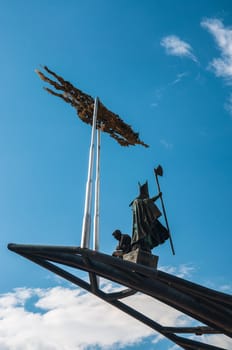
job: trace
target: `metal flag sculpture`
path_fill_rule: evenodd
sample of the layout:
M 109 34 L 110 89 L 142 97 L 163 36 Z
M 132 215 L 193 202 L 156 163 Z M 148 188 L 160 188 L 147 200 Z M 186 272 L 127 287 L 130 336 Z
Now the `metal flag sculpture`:
M 44 66 L 44 70 L 51 76 L 56 79 L 55 81 L 45 75 L 45 74 L 38 70 L 36 72 L 42 80 L 48 83 L 58 91 L 56 92 L 49 88 L 45 87 L 45 90 L 54 95 L 61 98 L 66 102 L 72 105 L 76 110 L 78 115 L 82 121 L 88 124 L 92 124 L 93 120 L 94 98 L 75 87 L 69 82 L 65 80 L 60 76 L 53 72 L 48 67 Z M 98 106 L 98 126 L 100 123 L 103 125 L 102 130 L 107 133 L 113 138 L 122 146 L 127 146 L 139 144 L 145 147 L 149 146 L 139 139 L 139 133 L 134 132 L 131 126 L 124 122 L 119 116 L 108 109 L 99 101 Z

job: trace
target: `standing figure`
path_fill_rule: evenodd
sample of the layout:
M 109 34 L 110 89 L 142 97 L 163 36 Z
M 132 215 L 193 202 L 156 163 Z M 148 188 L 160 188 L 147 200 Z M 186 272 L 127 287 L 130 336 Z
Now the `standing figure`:
M 154 203 L 163 193 L 159 193 L 156 197 L 149 198 L 148 184 L 147 182 L 142 185 L 139 184 L 140 193 L 138 197 L 133 200 L 131 204 L 133 213 L 133 224 L 131 246 L 134 251 L 137 247 L 150 252 L 154 247 L 165 242 L 169 238 L 169 234 L 167 229 L 162 225 L 158 219 L 162 215 L 158 207 Z
M 116 240 L 120 241 L 119 242 L 117 246 L 115 251 L 114 251 L 112 255 L 118 257 L 122 257 L 123 254 L 128 253 L 131 251 L 131 237 L 127 234 L 122 234 L 120 230 L 116 229 L 112 234 Z

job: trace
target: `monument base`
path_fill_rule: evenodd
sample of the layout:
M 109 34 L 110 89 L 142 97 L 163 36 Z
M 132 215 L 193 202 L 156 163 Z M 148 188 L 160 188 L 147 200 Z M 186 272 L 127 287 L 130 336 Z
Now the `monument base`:
M 156 268 L 157 268 L 158 260 L 159 257 L 152 254 L 139 248 L 136 249 L 126 254 L 123 254 L 123 260 L 126 260 L 132 262 L 137 263 L 151 267 Z

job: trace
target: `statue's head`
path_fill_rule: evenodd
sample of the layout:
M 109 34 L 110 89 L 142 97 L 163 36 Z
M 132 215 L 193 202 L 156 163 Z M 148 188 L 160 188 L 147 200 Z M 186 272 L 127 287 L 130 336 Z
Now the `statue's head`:
M 111 234 L 118 240 L 122 239 L 121 238 L 121 234 L 122 234 L 120 230 L 116 229 L 118 230 L 116 230 Z
M 146 181 L 145 183 L 141 185 L 139 182 L 139 190 L 140 192 L 138 198 L 142 199 L 146 198 L 150 198 L 149 197 L 148 182 Z

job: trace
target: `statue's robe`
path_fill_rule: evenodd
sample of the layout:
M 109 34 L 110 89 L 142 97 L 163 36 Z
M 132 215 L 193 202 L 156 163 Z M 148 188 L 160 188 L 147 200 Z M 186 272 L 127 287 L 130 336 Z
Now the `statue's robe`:
M 151 249 L 165 242 L 169 238 L 169 234 L 166 228 L 162 225 L 158 219 L 162 215 L 158 208 L 154 203 L 153 198 L 137 198 L 132 202 L 133 218 L 133 226 L 132 239 L 131 243 L 133 248 L 133 245 L 137 244 L 144 248 Z

